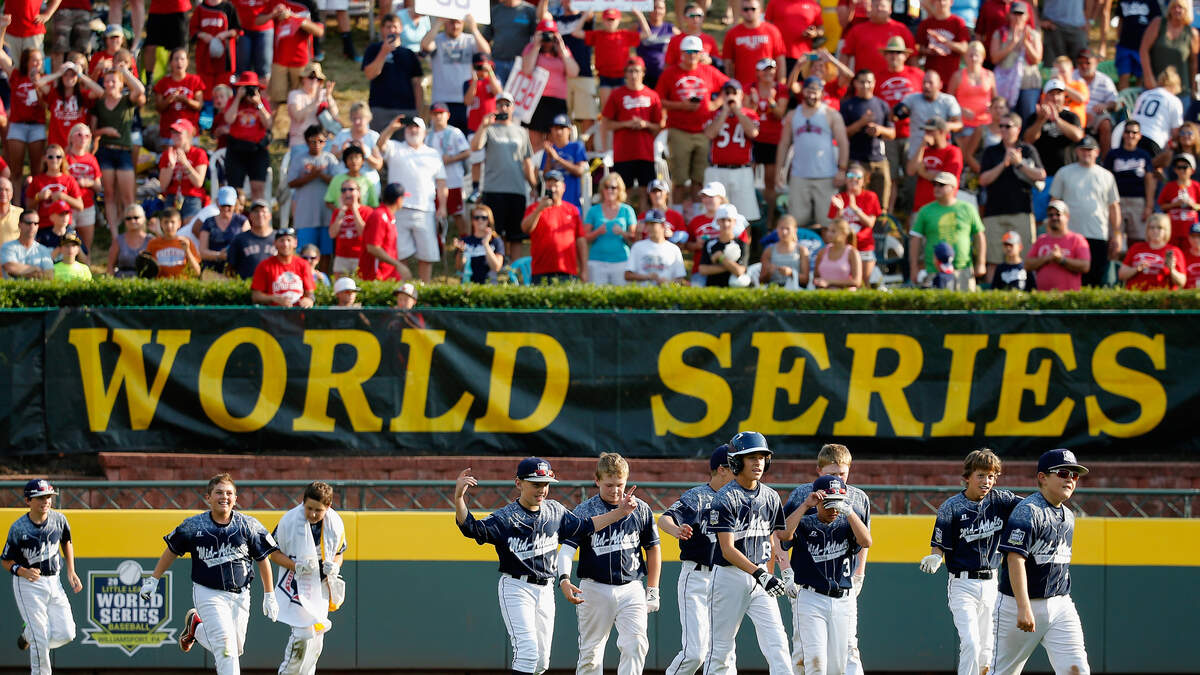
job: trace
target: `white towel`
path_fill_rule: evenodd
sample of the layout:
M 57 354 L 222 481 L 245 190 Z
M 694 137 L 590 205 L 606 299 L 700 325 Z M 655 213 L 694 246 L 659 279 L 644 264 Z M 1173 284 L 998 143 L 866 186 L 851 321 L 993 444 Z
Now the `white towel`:
M 320 547 L 314 542 L 310 525 L 305 517 L 305 505 L 301 504 L 286 512 L 276 528 L 276 538 L 282 551 L 294 561 L 308 561 L 316 570 L 307 574 L 297 574 L 279 567 L 276 589 L 281 592 L 279 621 L 298 628 L 312 628 L 316 634 L 328 631 L 333 625 L 327 614 L 336 607 L 329 602 L 329 594 L 320 581 L 321 561 L 332 561 L 345 540 L 344 525 L 339 515 L 332 509 L 327 509 L 322 523 Z

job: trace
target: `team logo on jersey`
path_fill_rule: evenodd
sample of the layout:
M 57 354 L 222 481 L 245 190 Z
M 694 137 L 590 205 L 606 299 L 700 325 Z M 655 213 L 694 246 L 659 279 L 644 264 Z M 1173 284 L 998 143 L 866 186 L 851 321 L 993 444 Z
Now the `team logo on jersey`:
M 1015 545 L 1019 545 L 1023 544 L 1025 536 L 1025 532 L 1022 530 L 1013 530 L 1010 534 L 1008 539 L 1008 543 Z
M 1002 519 L 998 517 L 981 521 L 968 528 L 960 530 L 960 537 L 967 542 L 971 542 L 990 537 L 1003 529 L 1004 523 Z M 1014 533 L 1019 531 L 1014 530 Z
M 529 560 L 556 551 L 559 543 L 556 535 L 543 534 L 539 533 L 530 538 L 524 537 L 508 537 L 508 547 L 516 558 L 520 560 Z
M 846 539 L 841 541 L 827 541 L 824 545 L 812 543 L 808 544 L 808 551 L 815 563 L 821 563 L 826 562 L 840 558 L 847 554 L 849 547 L 849 543 Z
M 172 571 L 167 571 L 154 593 L 148 600 L 143 600 L 139 594 L 143 579 L 149 575 L 136 560 L 125 560 L 112 570 L 89 570 L 85 587 L 88 597 L 87 619 L 91 627 L 84 627 L 82 644 L 89 644 L 104 648 L 117 648 L 132 656 L 143 648 L 156 648 L 175 642 L 175 629 L 167 627 L 172 617 Z

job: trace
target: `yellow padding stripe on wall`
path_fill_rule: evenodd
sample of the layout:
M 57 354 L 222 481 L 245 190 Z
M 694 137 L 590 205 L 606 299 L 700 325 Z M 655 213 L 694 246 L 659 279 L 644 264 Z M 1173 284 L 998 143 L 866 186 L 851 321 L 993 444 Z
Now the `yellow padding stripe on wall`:
M 481 546 L 459 534 L 451 512 L 416 512 L 341 512 L 348 538 L 347 559 L 370 561 L 496 561 L 492 546 Z M 1200 519 L 1161 519 L 1079 518 L 1074 543 L 1073 562 L 1083 565 L 1145 566 L 1200 566 Z M 126 558 L 157 558 L 165 548 L 162 538 L 194 511 L 157 510 L 66 510 L 79 557 Z M 916 563 L 930 551 L 928 544 L 933 525 L 933 516 L 878 516 L 872 519 L 873 546 L 870 550 L 870 561 L 892 563 Z M 664 560 L 678 561 L 678 541 L 661 532 Z M 283 512 L 247 511 L 272 530 Z M 19 509 L 0 509 L 0 524 L 10 524 L 26 511 Z

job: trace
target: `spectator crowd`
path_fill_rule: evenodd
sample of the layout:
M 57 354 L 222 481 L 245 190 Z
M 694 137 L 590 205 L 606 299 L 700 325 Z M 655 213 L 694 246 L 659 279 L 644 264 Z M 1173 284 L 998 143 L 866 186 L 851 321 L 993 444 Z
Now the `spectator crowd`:
M 254 303 L 311 307 L 316 284 L 331 284 L 340 305 L 355 306 L 359 280 L 399 280 L 398 304 L 409 306 L 450 255 L 462 283 L 579 281 L 607 285 L 782 286 L 791 289 L 854 289 L 898 283 L 949 289 L 1065 290 L 1116 285 L 1137 289 L 1200 288 L 1200 184 L 1193 180 L 1200 149 L 1199 13 L 1186 1 L 1005 0 L 841 0 L 829 26 L 818 0 L 730 0 L 723 34 L 705 29 L 709 3 L 655 0 L 648 12 L 574 8 L 571 0 L 501 0 L 490 7 L 490 23 L 418 15 L 411 0 L 379 0 L 377 33 L 359 56 L 353 41 L 349 0 L 134 0 L 113 3 L 102 18 L 89 0 L 6 0 L 0 14 L 0 134 L 0 265 L 4 278 L 181 277 L 248 279 Z M 327 30 L 339 32 L 345 65 L 365 83 L 366 96 L 348 98 L 325 73 Z

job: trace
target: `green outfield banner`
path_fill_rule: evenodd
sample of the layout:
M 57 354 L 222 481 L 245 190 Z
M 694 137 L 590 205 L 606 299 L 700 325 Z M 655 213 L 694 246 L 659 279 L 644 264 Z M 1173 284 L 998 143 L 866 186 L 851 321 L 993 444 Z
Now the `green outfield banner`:
M 161 309 L 70 309 L 0 313 L 0 402 L 10 410 L 1 427 L 8 453 L 68 453 L 111 449 L 352 450 L 441 454 L 532 453 L 569 456 L 617 449 L 631 456 L 702 456 L 741 428 L 765 432 L 786 455 L 807 456 L 834 439 L 873 456 L 895 453 L 957 456 L 984 443 L 1017 456 L 1066 445 L 1093 457 L 1102 454 L 1187 455 L 1200 448 L 1193 424 L 1200 405 L 1200 313 L 1140 312 L 982 313 L 594 312 L 435 310 L 404 313 L 383 309 L 301 311 L 252 308 Z

